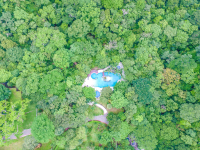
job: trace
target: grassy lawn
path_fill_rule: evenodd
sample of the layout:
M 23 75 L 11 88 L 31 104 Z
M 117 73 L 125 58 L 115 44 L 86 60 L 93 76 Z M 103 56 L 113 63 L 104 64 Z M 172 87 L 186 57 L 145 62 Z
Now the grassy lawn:
M 8 88 L 11 90 L 11 94 L 9 100 L 9 101 L 14 103 L 15 102 L 20 99 L 21 99 L 21 91 L 16 91 L 16 88 Z
M 41 147 L 36 150 L 50 150 L 51 149 L 51 145 L 52 141 L 47 142 L 49 143 L 42 143 L 42 147 Z
M 103 110 L 96 106 L 95 107 L 94 114 L 97 115 L 103 115 L 104 114 Z
M 11 141 L 13 142 L 7 146 L 0 147 L 0 150 L 22 150 L 22 147 L 24 140 L 25 137 L 21 138 L 17 139 Z M 51 141 L 47 143 L 43 143 L 41 148 L 36 149 L 38 150 L 50 150 L 51 148 L 51 144 L 52 142 Z
M 98 107 L 94 105 L 95 106 L 90 106 L 89 109 L 89 113 L 95 115 L 93 116 L 103 115 L 103 110 Z
M 16 139 L 12 141 L 12 143 L 7 146 L 0 147 L 0 150 L 22 150 L 22 145 L 24 141 L 24 137 L 22 138 Z
M 26 113 L 26 120 L 24 120 L 24 122 L 22 124 L 23 129 L 27 129 L 31 128 L 31 125 L 33 121 L 36 116 L 36 110 L 35 105 L 32 105 L 30 103 L 25 111 Z

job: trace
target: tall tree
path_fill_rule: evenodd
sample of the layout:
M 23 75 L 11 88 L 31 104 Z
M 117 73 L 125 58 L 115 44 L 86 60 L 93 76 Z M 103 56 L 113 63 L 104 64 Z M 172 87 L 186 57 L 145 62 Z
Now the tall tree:
M 152 97 L 152 93 L 148 90 L 150 90 L 150 81 L 148 79 L 144 78 L 139 78 L 138 80 L 134 80 L 132 83 L 135 88 L 135 93 L 138 94 L 138 101 L 144 104 L 150 104 L 151 102 Z
M 54 126 L 52 122 L 50 121 L 46 115 L 39 115 L 41 116 L 37 116 L 34 120 L 31 127 L 31 132 L 34 137 L 37 141 L 42 143 L 46 143 L 55 136 L 54 131 Z
M 11 93 L 10 89 L 6 88 L 4 85 L 0 84 L 0 101 L 5 100 L 6 100 L 10 97 Z

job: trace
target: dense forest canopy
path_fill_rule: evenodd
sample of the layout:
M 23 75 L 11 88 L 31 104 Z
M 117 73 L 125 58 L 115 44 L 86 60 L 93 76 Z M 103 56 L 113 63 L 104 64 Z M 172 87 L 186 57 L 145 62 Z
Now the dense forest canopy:
M 23 150 L 33 150 L 40 143 L 50 142 L 52 148 L 63 150 L 74 149 L 79 150 L 109 150 L 113 149 L 126 150 L 142 149 L 149 150 L 200 150 L 200 16 L 200 2 L 196 0 L 0 0 L 0 119 L 0 146 L 4 147 L 13 142 L 8 138 L 14 132 L 18 138 L 24 129 L 31 128 L 32 135 L 25 138 L 23 144 Z M 95 90 L 90 87 L 81 87 L 93 67 L 102 69 L 108 66 L 116 67 L 119 62 L 123 63 L 125 76 L 124 80 L 116 84 L 113 91 L 108 87 L 103 88 L 99 101 L 95 97 Z M 108 110 L 107 119 L 109 123 L 105 124 L 97 121 L 88 122 L 86 118 L 91 118 L 98 114 L 96 107 L 86 104 L 92 101 L 101 104 Z M 37 116 L 30 116 L 37 108 Z M 135 146 L 131 145 L 131 140 L 136 142 Z

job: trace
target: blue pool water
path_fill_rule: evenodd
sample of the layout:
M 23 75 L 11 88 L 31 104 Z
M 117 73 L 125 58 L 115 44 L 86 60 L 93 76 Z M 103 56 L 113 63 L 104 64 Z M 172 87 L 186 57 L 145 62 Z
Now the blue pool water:
M 101 88 L 111 86 L 109 87 L 114 87 L 117 82 L 117 81 L 121 79 L 121 76 L 118 74 L 116 74 L 108 72 L 104 72 L 104 76 L 108 76 L 112 78 L 111 79 L 110 81 L 104 81 L 102 77 L 103 75 L 103 73 L 97 73 L 99 74 L 93 73 L 91 76 L 91 78 L 96 80 L 96 82 L 94 86 L 96 87 L 100 87 Z
M 100 97 L 100 92 L 98 91 L 96 91 L 96 98 Z

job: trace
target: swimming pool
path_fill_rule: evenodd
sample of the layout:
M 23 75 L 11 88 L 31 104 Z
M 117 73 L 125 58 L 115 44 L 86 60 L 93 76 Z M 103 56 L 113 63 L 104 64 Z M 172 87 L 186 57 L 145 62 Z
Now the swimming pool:
M 97 74 L 96 73 L 92 73 L 91 78 L 97 81 L 94 83 L 94 87 L 98 87 L 101 88 L 111 86 L 109 87 L 114 87 L 117 82 L 117 81 L 121 79 L 121 76 L 118 74 L 116 74 L 108 72 L 104 72 L 104 76 L 106 76 L 108 80 L 109 77 L 109 81 L 105 81 L 103 77 L 103 73 L 102 72 Z

